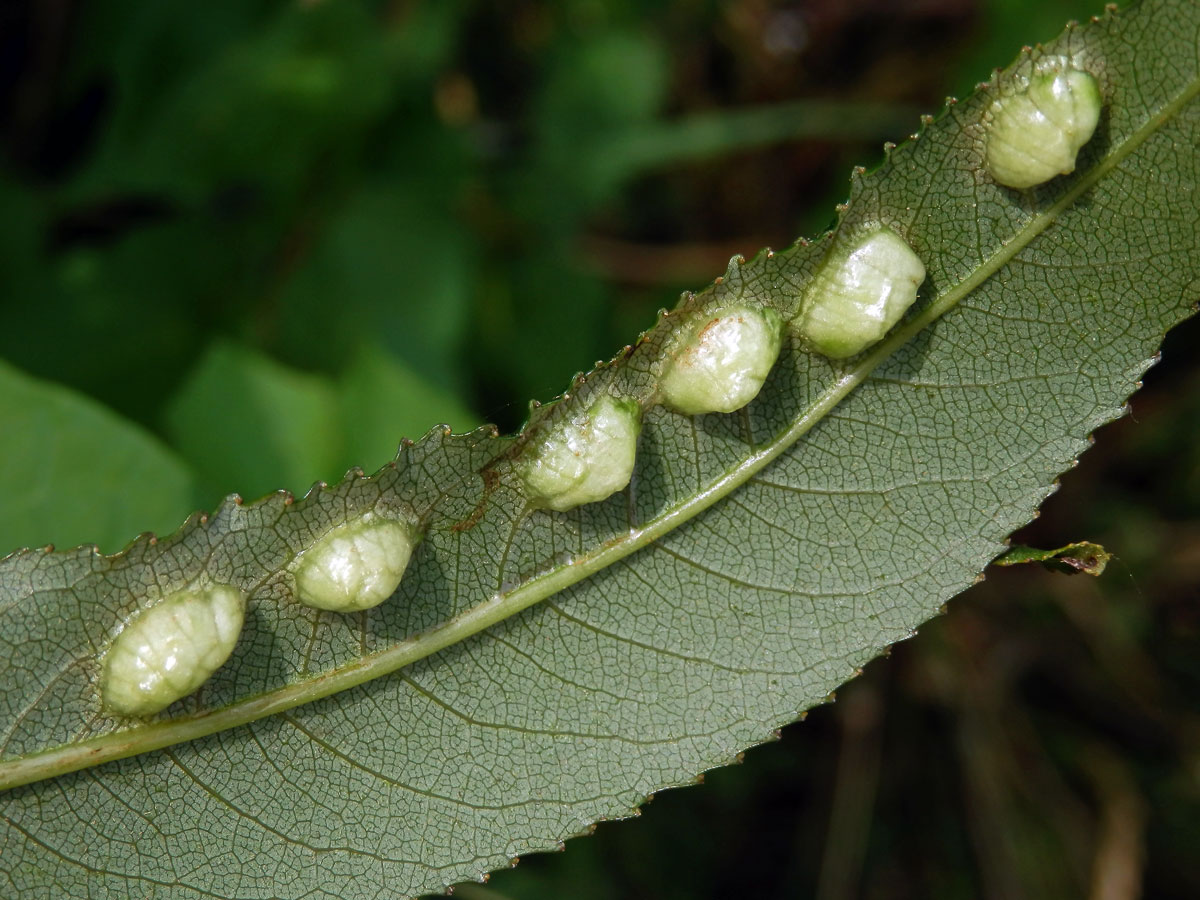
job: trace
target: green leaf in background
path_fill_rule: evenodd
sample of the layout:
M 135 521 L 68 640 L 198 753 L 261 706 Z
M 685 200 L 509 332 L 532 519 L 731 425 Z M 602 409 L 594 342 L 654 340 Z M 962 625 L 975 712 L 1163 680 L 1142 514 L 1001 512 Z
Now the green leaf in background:
M 285 357 L 296 357 L 298 346 L 319 357 L 296 362 L 344 363 L 354 352 L 367 329 L 374 340 L 437 383 L 453 389 L 460 378 L 450 364 L 469 316 L 470 288 L 479 250 L 453 216 L 453 196 L 434 173 L 424 173 L 420 179 L 395 177 L 362 186 L 329 221 L 319 247 L 290 278 L 279 299 L 281 350 Z M 446 180 L 452 184 L 457 173 L 451 162 Z M 455 146 L 444 147 L 444 156 L 453 157 Z M 431 143 L 438 139 L 432 132 L 422 133 Z
M 251 350 L 226 343 L 216 343 L 200 360 L 167 412 L 167 429 L 177 450 L 192 463 L 213 499 L 231 487 L 245 497 L 256 498 L 280 488 L 301 493 L 314 481 L 314 473 L 333 479 L 341 456 L 341 432 L 333 386 L 324 378 L 291 370 Z
M 365 344 L 341 378 L 338 389 L 346 446 L 343 456 L 347 464 L 369 469 L 377 460 L 395 457 L 399 436 L 415 439 L 424 435 L 435 423 L 449 425 L 456 433 L 464 433 L 481 424 L 477 415 L 466 409 L 456 395 L 434 385 L 390 354 L 371 344 Z
M 565 203 L 545 192 L 545 181 L 528 185 L 531 199 L 540 199 L 561 215 L 574 215 L 609 198 L 619 178 L 627 173 L 618 161 L 614 165 L 608 148 L 612 136 L 649 123 L 662 102 L 665 86 L 665 49 L 646 35 L 601 30 L 561 48 L 549 66 L 544 89 L 538 99 L 538 149 L 541 162 L 529 176 L 536 181 L 540 172 L 570 169 L 576 176 L 566 182 L 579 192 Z
M 177 202 L 202 203 L 230 180 L 251 180 L 270 191 L 290 192 L 302 181 L 313 157 L 333 152 L 342 133 L 358 131 L 389 99 L 387 33 L 378 30 L 362 5 L 336 2 L 305 10 L 293 5 L 279 8 L 273 15 L 249 12 L 255 5 L 220 3 L 206 16 L 179 15 L 167 5 L 132 10 L 133 29 L 116 40 L 127 43 L 132 56 L 123 57 L 120 104 L 104 145 L 73 188 L 81 193 L 166 190 Z M 165 46 L 192 59 L 194 69 L 161 58 Z M 146 70 L 189 73 L 186 77 L 146 78 Z M 156 35 L 156 41 L 140 40 L 142 27 Z M 258 28 L 245 29 L 246 20 L 257 21 Z
M 112 763 L 13 788 L 0 797 L 0 857 L 13 892 L 62 896 L 397 897 L 473 878 L 608 818 L 630 815 L 649 794 L 727 762 L 812 706 L 971 583 L 1013 528 L 1027 521 L 1097 426 L 1118 414 L 1168 328 L 1193 311 L 1198 148 L 1196 5 L 1162 0 L 1071 30 L 1049 49 L 1102 60 L 1108 115 L 1074 175 L 1019 196 L 978 176 L 978 126 L 988 95 L 962 100 L 872 174 L 857 177 L 841 224 L 849 228 L 883 218 L 904 231 L 930 270 L 920 306 L 906 325 L 866 357 L 836 366 L 791 343 L 759 399 L 741 415 L 685 418 L 656 407 L 648 411 L 633 487 L 620 497 L 562 515 L 529 511 L 504 476 L 513 441 L 482 432 L 450 440 L 437 431 L 372 479 L 353 478 L 291 505 L 277 495 L 257 505 L 229 505 L 156 544 L 139 542 L 120 558 L 22 553 L 0 565 L 0 772 L 8 784 L 61 773 L 97 752 Z M 233 582 L 254 594 L 249 624 L 233 659 L 197 697 L 180 701 L 162 721 L 134 724 L 99 717 L 94 688 L 95 650 L 132 609 L 199 576 Z M 402 501 L 420 508 L 428 530 L 393 600 L 361 616 L 336 617 L 296 607 L 283 566 L 325 526 L 365 509 Z M 790 309 L 828 247 L 824 241 L 732 264 L 725 277 L 674 315 L 688 315 L 733 301 Z M 534 429 L 612 389 L 650 396 L 655 362 L 675 324 L 670 316 L 615 364 L 572 386 L 570 399 L 533 413 Z
M 418 438 L 439 422 L 462 433 L 478 423 L 452 392 L 439 388 L 378 347 L 365 343 L 337 383 L 323 376 L 293 370 L 255 351 L 226 342 L 217 342 L 205 353 L 168 408 L 166 427 L 174 446 L 199 475 L 204 486 L 203 503 L 212 504 L 231 483 L 246 498 L 256 498 L 280 488 L 301 494 L 318 478 L 335 481 L 351 467 L 376 468 L 378 460 L 394 457 L 401 437 Z
M 32 378 L 0 362 L 0 429 L 5 451 L 0 457 L 0 545 L 9 548 L 57 542 L 63 549 L 85 543 L 96 543 L 105 552 L 115 552 L 142 530 L 166 534 L 174 529 L 194 498 L 193 476 L 187 465 L 154 438 L 93 401 L 67 389 Z

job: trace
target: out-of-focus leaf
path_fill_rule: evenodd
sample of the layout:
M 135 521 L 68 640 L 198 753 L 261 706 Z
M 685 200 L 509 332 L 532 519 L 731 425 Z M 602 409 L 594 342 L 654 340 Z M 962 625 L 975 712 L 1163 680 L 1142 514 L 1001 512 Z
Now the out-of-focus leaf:
M 602 181 L 614 184 L 648 169 L 726 154 L 786 140 L 809 139 L 838 140 L 883 140 L 888 136 L 903 133 L 916 116 L 914 111 L 893 104 L 827 101 L 799 101 L 761 107 L 705 112 L 670 121 L 641 123 L 621 129 L 613 129 L 590 147 L 581 147 L 579 152 L 597 172 Z
M 339 389 L 340 410 L 345 436 L 345 457 L 347 464 L 369 469 L 381 460 L 395 457 L 401 437 L 414 439 L 423 435 L 435 424 L 445 424 L 461 434 L 481 424 L 479 417 L 466 408 L 458 396 L 431 383 L 420 374 L 373 344 L 366 344 L 340 378 Z
M 211 53 L 152 104 L 115 116 L 93 163 L 79 177 L 71 192 L 79 196 L 115 191 L 166 193 L 181 203 L 207 202 L 213 190 L 246 181 L 275 190 L 296 191 L 316 157 L 342 144 L 346 132 L 355 133 L 390 97 L 391 74 L 387 64 L 386 35 L 358 3 L 324 3 L 312 5 L 290 4 L 265 21 L 250 40 L 212 41 Z M 139 85 L 146 81 L 142 72 L 129 79 Z
M 553 236 L 568 221 L 610 198 L 624 172 L 613 169 L 600 149 L 607 146 L 613 135 L 629 129 L 634 123 L 648 123 L 662 103 L 665 87 L 665 54 L 663 48 L 648 36 L 612 30 L 561 46 L 547 76 L 545 87 L 535 107 L 536 165 L 520 184 L 527 203 L 536 202 L 541 208 L 537 220 L 550 223 Z
M 452 369 L 453 352 L 462 344 L 468 319 L 470 293 L 477 250 L 471 237 L 457 222 L 446 190 L 410 179 L 368 184 L 350 198 L 345 207 L 324 227 L 310 255 L 292 275 L 280 298 L 281 353 L 286 359 L 295 347 L 307 348 L 309 365 L 318 361 L 329 367 L 341 367 L 355 353 L 364 332 L 436 384 L 452 389 L 461 375 Z
M 115 552 L 141 530 L 169 533 L 179 525 L 194 500 L 192 474 L 183 462 L 151 436 L 88 399 L 58 385 L 39 381 L 0 361 L 0 502 L 0 544 L 8 548 L 55 543 L 65 548 L 88 542 L 96 543 L 104 552 Z
M 289 369 L 252 350 L 221 341 L 207 351 L 168 409 L 165 423 L 173 444 L 199 473 L 209 502 L 216 497 L 217 485 L 233 488 L 250 499 L 283 487 L 300 493 L 319 478 L 333 478 L 342 455 L 341 431 L 334 388 L 326 378 Z
M 602 341 L 604 314 L 613 291 L 573 265 L 571 260 L 551 252 L 513 262 L 508 280 L 494 286 L 486 304 L 481 305 L 475 327 L 489 336 L 487 361 L 504 387 L 503 396 L 546 397 L 561 383 L 586 365 L 581 360 L 593 361 L 608 352 Z M 508 419 L 522 420 L 524 407 Z M 564 322 L 572 323 L 570 328 L 563 328 Z

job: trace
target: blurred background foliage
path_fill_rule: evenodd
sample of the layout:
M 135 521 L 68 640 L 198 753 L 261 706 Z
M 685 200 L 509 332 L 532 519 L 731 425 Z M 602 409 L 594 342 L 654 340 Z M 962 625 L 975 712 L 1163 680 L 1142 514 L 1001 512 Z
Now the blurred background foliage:
M 883 140 L 900 140 L 948 94 L 962 95 L 1024 44 L 1055 36 L 1064 21 L 1100 12 L 1090 0 L 295 0 L 93 0 L 0 1 L 0 545 L 95 542 L 112 552 L 139 530 L 169 531 L 195 506 L 210 508 L 232 489 L 248 497 L 337 478 L 352 464 L 372 471 L 434 424 L 519 426 L 529 399 L 554 396 L 574 372 L 626 345 L 680 294 L 719 275 L 729 257 L 824 230 L 856 164 L 877 165 Z M 1200 375 L 1189 354 L 1197 327 L 1175 333 L 1128 419 L 1108 428 L 1021 540 L 1051 546 L 1091 537 L 1119 556 L 1102 579 L 1001 570 L 776 743 L 749 752 L 746 765 L 714 772 L 705 788 L 661 794 L 638 821 L 599 827 L 595 836 L 459 892 L 470 898 L 931 897 L 1200 897 L 1200 746 L 1197 579 L 1200 561 Z

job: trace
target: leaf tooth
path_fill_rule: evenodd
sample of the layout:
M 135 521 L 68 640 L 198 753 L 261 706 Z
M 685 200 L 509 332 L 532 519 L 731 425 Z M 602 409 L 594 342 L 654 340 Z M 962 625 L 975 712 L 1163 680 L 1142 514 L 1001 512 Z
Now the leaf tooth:
M 313 483 L 303 495 L 301 499 L 307 501 L 325 492 L 329 485 L 325 481 L 319 480 Z M 289 491 L 281 490 L 267 496 L 275 496 L 282 495 L 284 506 L 291 506 L 296 501 L 296 497 Z

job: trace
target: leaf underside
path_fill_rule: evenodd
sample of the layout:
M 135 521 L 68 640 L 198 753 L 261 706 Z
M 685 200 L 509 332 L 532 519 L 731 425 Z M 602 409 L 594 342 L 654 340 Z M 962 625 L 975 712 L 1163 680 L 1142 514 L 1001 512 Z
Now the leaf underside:
M 76 759 L 97 746 L 116 756 L 220 728 L 195 740 L 12 789 L 0 799 L 1 894 L 15 896 L 399 897 L 438 889 L 551 847 L 600 819 L 627 816 L 650 794 L 725 763 L 810 707 L 967 587 L 1042 502 L 1100 425 L 1118 416 L 1167 329 L 1191 313 L 1197 296 L 1200 7 L 1190 2 L 1150 2 L 1068 31 L 1044 51 L 1087 61 L 1102 83 L 1106 112 L 1075 173 L 1023 194 L 995 186 L 980 171 L 983 112 L 1009 75 L 949 109 L 872 173 L 855 177 L 840 227 L 883 222 L 903 234 L 929 268 L 917 311 L 879 350 L 840 366 L 789 344 L 759 398 L 741 414 L 689 418 L 655 407 L 648 411 L 631 488 L 607 501 L 562 514 L 525 510 L 508 463 L 521 438 L 433 433 L 372 478 L 353 477 L 293 503 L 282 495 L 193 518 L 175 535 L 105 558 L 90 550 L 15 553 L 0 566 L 0 778 L 37 759 Z M 95 657 L 133 611 L 206 576 L 248 589 L 254 596 L 239 649 L 198 697 L 178 702 L 159 723 L 133 724 L 100 716 Z M 396 597 L 364 615 L 336 616 L 298 607 L 283 565 L 325 529 L 359 511 L 414 508 L 427 531 Z M 805 284 L 829 245 L 827 239 L 731 266 L 728 275 L 665 319 L 631 350 L 571 388 L 569 398 L 534 411 L 526 436 L 611 390 L 649 397 L 660 351 L 679 318 L 738 301 L 794 313 Z

